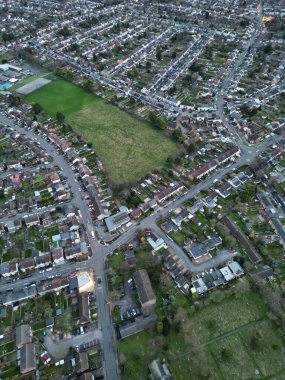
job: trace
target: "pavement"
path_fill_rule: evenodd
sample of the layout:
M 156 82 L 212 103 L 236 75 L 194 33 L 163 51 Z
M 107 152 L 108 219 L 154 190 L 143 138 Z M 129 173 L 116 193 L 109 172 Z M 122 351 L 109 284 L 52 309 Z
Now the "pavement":
M 61 267 L 54 267 L 53 271 L 41 274 L 37 272 L 27 279 L 18 280 L 12 285 L 15 289 L 23 287 L 25 281 L 40 281 L 52 274 L 61 275 L 66 274 L 76 268 L 95 270 L 96 275 L 101 277 L 101 283 L 97 289 L 98 325 L 101 331 L 102 337 L 102 346 L 104 354 L 104 366 L 105 378 L 108 380 L 115 380 L 119 378 L 116 342 L 115 332 L 113 327 L 110 309 L 107 300 L 107 295 L 108 291 L 105 270 L 105 261 L 108 255 L 112 253 L 114 249 L 126 243 L 134 238 L 137 228 L 143 229 L 150 228 L 158 235 L 162 237 L 171 249 L 174 250 L 188 268 L 193 272 L 200 272 L 217 265 L 221 264 L 231 258 L 229 253 L 223 253 L 206 262 L 199 264 L 192 263 L 184 251 L 167 237 L 165 233 L 159 229 L 156 223 L 158 219 L 164 217 L 173 209 L 180 206 L 187 200 L 192 198 L 202 190 L 208 189 L 218 180 L 220 180 L 233 171 L 238 168 L 249 164 L 255 160 L 265 148 L 273 143 L 271 138 L 265 139 L 261 144 L 254 146 L 247 145 L 227 120 L 224 114 L 224 109 L 223 90 L 228 84 L 235 70 L 233 70 L 223 84 L 221 90 L 216 98 L 217 108 L 225 125 L 233 135 L 237 144 L 241 150 L 241 156 L 230 166 L 217 171 L 211 176 L 200 182 L 189 190 L 180 198 L 160 210 L 159 213 L 155 213 L 144 219 L 139 226 L 135 225 L 126 231 L 121 235 L 111 244 L 107 246 L 100 245 L 98 241 L 92 239 L 90 231 L 93 224 L 88 208 L 82 200 L 78 182 L 75 179 L 74 174 L 70 166 L 65 159 L 63 155 L 59 154 L 52 144 L 40 136 L 33 133 L 33 132 L 20 127 L 3 115 L 0 115 L 0 123 L 6 124 L 12 127 L 18 132 L 31 139 L 33 138 L 40 143 L 41 147 L 54 159 L 54 163 L 59 166 L 65 174 L 67 183 L 69 185 L 74 197 L 71 202 L 80 211 L 82 222 L 85 227 L 87 235 L 89 239 L 92 256 L 88 261 L 80 263 L 66 264 Z M 255 33 L 245 48 L 235 68 L 236 69 L 241 65 L 245 57 L 247 49 L 254 40 Z M 3 284 L 0 289 L 5 292 L 12 284 Z M 92 339 L 97 337 L 95 331 L 91 331 L 90 334 Z M 50 343 L 51 351 L 58 353 L 57 349 Z M 80 338 L 72 337 L 73 341 Z
M 67 179 L 66 181 L 70 188 L 73 194 L 72 204 L 79 209 L 81 216 L 82 222 L 86 229 L 86 233 L 89 239 L 92 253 L 92 258 L 84 263 L 77 263 L 73 266 L 64 265 L 67 274 L 73 268 L 91 268 L 96 270 L 96 274 L 102 278 L 102 285 L 101 289 L 97 291 L 98 317 L 102 332 L 102 346 L 106 360 L 104 362 L 105 378 L 115 380 L 119 378 L 118 369 L 115 335 L 113 329 L 112 320 L 109 308 L 106 303 L 107 291 L 107 283 L 104 269 L 106 256 L 102 251 L 102 246 L 93 240 L 90 232 L 88 226 L 93 224 L 89 211 L 85 204 L 81 199 L 81 194 L 78 183 L 75 179 L 73 171 L 63 155 L 59 154 L 52 144 L 47 140 L 29 130 L 20 127 L 4 115 L 0 115 L 0 122 L 13 128 L 18 132 L 31 139 L 34 138 L 41 146 L 43 150 L 53 158 L 54 164 L 58 165 L 65 174 Z M 37 281 L 47 277 L 48 275 L 36 273 L 27 280 L 32 281 Z M 15 288 L 23 284 L 23 279 L 15 283 Z M 52 272 L 48 272 L 49 275 L 53 274 L 58 273 L 55 267 Z M 8 290 L 7 286 L 1 287 L 2 291 Z
M 102 340 L 102 332 L 97 329 L 92 329 L 81 335 L 71 336 L 70 338 L 60 339 L 55 339 L 53 335 L 50 332 L 44 339 L 44 345 L 46 349 L 53 359 L 57 360 L 61 359 L 66 356 L 69 352 L 69 348 L 75 346 L 83 344 L 93 340 L 94 339 Z
M 67 264 L 61 267 L 54 267 L 52 272 L 42 273 L 36 272 L 33 276 L 13 283 L 15 289 L 23 287 L 25 282 L 30 281 L 34 281 L 38 282 L 46 278 L 50 275 L 63 275 L 77 268 L 95 270 L 96 274 L 101 277 L 102 281 L 97 291 L 98 317 L 99 326 L 102 332 L 102 346 L 105 358 L 104 365 L 105 374 L 107 379 L 115 380 L 119 378 L 117 356 L 115 332 L 113 328 L 111 315 L 109 307 L 106 301 L 107 297 L 107 280 L 105 274 L 105 261 L 107 256 L 120 245 L 124 244 L 133 239 L 136 233 L 137 225 L 133 226 L 108 246 L 101 246 L 99 242 L 92 239 L 89 227 L 93 225 L 89 210 L 85 204 L 81 199 L 81 194 L 78 183 L 75 179 L 74 174 L 70 166 L 65 159 L 63 155 L 59 154 L 50 142 L 33 132 L 18 126 L 5 116 L 0 115 L 0 122 L 8 125 L 14 128 L 17 132 L 22 133 L 31 139 L 33 138 L 40 143 L 42 148 L 54 159 L 54 163 L 60 167 L 64 172 L 74 197 L 71 202 L 74 206 L 78 208 L 89 239 L 92 256 L 90 260 L 81 263 Z M 206 262 L 199 264 L 195 264 L 191 262 L 185 252 L 173 242 L 168 239 L 164 232 L 160 230 L 156 223 L 157 219 L 165 216 L 173 209 L 179 206 L 188 199 L 192 198 L 202 190 L 210 188 L 214 182 L 221 179 L 234 170 L 253 161 L 264 149 L 272 143 L 271 138 L 265 140 L 257 146 L 253 147 L 242 145 L 242 156 L 230 166 L 222 169 L 198 184 L 189 190 L 181 197 L 156 213 L 144 219 L 139 226 L 140 229 L 151 228 L 166 241 L 169 246 L 174 250 L 192 272 L 200 272 L 223 263 L 231 257 L 226 254 L 219 255 Z M 2 284 L 0 290 L 5 291 L 12 286 L 11 284 Z

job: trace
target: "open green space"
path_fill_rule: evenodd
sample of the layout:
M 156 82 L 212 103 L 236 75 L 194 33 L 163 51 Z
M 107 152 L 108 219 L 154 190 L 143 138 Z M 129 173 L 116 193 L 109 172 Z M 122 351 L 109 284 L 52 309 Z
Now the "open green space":
M 70 124 L 88 142 L 92 143 L 97 154 L 101 158 L 110 177 L 114 183 L 124 183 L 136 180 L 143 177 L 148 173 L 164 165 L 168 157 L 175 154 L 177 150 L 176 145 L 159 131 L 153 128 L 147 123 L 136 119 L 127 113 L 114 106 L 107 103 L 99 97 L 73 84 L 62 79 L 56 79 L 49 84 L 34 92 L 26 97 L 27 101 L 31 103 L 37 102 L 41 104 L 46 112 L 54 117 L 58 111 L 62 113 L 66 116 L 66 123 Z
M 259 295 L 252 290 L 246 278 L 243 278 L 226 289 L 219 289 L 210 294 L 206 298 L 194 303 L 186 299 L 181 303 L 181 296 L 172 292 L 170 298 L 175 306 L 175 313 L 174 322 L 180 321 L 180 328 L 171 326 L 167 333 L 159 335 L 155 329 L 143 332 L 119 341 L 119 352 L 123 379 L 136 378 L 147 379 L 147 366 L 153 359 L 163 355 L 166 359 L 174 380 L 195 379 L 219 380 L 232 379 L 282 379 L 285 375 L 284 349 L 285 345 L 280 330 L 268 317 L 268 311 Z M 157 292 L 158 299 L 157 304 L 161 303 L 160 296 Z
M 35 91 L 28 95 L 25 99 L 30 103 L 40 103 L 47 114 L 48 114 L 54 117 L 58 111 L 59 112 L 63 113 L 66 117 L 73 113 L 78 111 L 90 104 L 95 102 L 101 99 L 79 87 L 63 79 L 59 78 L 50 83 Z
M 109 175 L 114 182 L 118 183 L 122 183 L 135 180 L 144 176 L 155 168 L 163 166 L 168 157 L 175 154 L 176 150 L 176 145 L 167 138 L 159 131 L 152 128 L 148 123 L 137 120 L 125 112 L 114 106 L 108 104 L 100 100 L 90 106 L 70 116 L 68 119 L 69 124 L 82 134 L 86 141 L 91 142 L 97 153 L 102 160 Z

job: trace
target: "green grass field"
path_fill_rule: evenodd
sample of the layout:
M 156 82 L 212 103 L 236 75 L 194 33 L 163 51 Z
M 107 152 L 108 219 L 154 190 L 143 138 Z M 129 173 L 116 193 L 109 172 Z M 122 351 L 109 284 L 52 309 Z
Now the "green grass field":
M 62 79 L 56 79 L 51 83 L 25 97 L 30 104 L 37 102 L 41 104 L 46 112 L 51 116 L 55 116 L 57 112 L 62 112 L 66 117 L 66 122 L 70 124 L 74 129 L 80 133 L 87 142 L 91 142 L 96 152 L 104 163 L 107 173 L 114 183 L 124 183 L 137 180 L 143 177 L 148 173 L 159 167 L 163 166 L 166 160 L 170 155 L 174 155 L 177 151 L 176 145 L 159 131 L 152 128 L 148 123 L 140 121 L 136 119 L 127 113 L 112 105 L 108 104 L 102 99 Z
M 75 129 L 79 131 L 88 142 L 92 142 L 96 151 L 103 161 L 110 178 L 117 183 L 122 183 L 135 180 L 144 176 L 155 168 L 163 166 L 167 158 L 176 153 L 176 146 L 159 131 L 156 130 L 146 123 L 135 119 L 127 113 L 101 100 L 89 107 L 70 116 L 68 121 Z
M 33 92 L 26 97 L 26 100 L 30 103 L 35 103 L 37 102 L 41 104 L 46 113 L 54 117 L 58 111 L 63 113 L 66 117 L 73 113 L 78 111 L 92 103 L 93 103 L 101 99 L 94 96 L 94 95 L 75 85 L 63 79 L 58 78 L 47 85 Z

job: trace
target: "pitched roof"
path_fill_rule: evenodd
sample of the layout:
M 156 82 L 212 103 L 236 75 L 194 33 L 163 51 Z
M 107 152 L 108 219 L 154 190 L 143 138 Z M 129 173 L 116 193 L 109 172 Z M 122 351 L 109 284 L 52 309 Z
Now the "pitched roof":
M 79 317 L 80 317 L 79 321 L 81 324 L 90 322 L 90 316 L 89 303 L 88 294 L 87 293 L 83 293 L 79 295 L 78 306 L 79 304 Z
M 32 333 L 30 325 L 25 324 L 18 326 L 16 329 L 16 346 L 19 348 L 24 345 L 24 344 L 29 343 L 32 341 Z
M 26 373 L 36 369 L 36 362 L 35 349 L 35 345 L 32 343 L 28 343 L 21 347 L 20 352 L 20 369 L 21 373 Z
M 137 289 L 140 301 L 142 304 L 146 303 L 150 301 L 155 301 L 156 299 L 150 280 L 147 272 L 144 268 L 140 270 L 136 271 L 133 276 Z

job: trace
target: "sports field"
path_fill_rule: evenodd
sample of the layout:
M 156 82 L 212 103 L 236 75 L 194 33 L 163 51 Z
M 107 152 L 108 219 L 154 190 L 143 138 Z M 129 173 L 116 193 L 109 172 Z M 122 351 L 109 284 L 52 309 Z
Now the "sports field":
M 64 79 L 58 78 L 40 89 L 35 91 L 27 96 L 26 99 L 29 103 L 40 103 L 45 111 L 51 116 L 55 116 L 57 112 L 63 113 L 66 117 L 75 112 L 80 110 L 90 104 L 95 102 L 99 99 L 92 94 L 79 87 L 72 84 Z
M 91 142 L 95 150 L 103 162 L 110 178 L 115 183 L 124 183 L 137 180 L 143 177 L 148 173 L 159 167 L 163 166 L 166 160 L 170 155 L 174 155 L 177 151 L 176 145 L 159 131 L 152 128 L 148 123 L 137 120 L 127 113 L 114 106 L 108 104 L 102 99 L 62 79 L 56 79 L 51 83 L 27 96 L 28 103 L 39 102 L 47 113 L 54 117 L 57 112 L 62 112 L 66 117 L 66 122 L 81 134 L 87 142 Z

